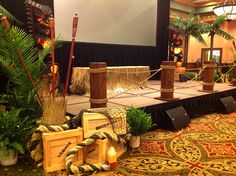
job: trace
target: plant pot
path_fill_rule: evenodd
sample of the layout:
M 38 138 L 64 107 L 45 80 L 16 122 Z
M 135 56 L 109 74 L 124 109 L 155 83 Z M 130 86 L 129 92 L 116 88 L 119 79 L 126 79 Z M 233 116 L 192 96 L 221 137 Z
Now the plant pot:
M 11 149 L 9 149 L 9 156 L 7 158 L 1 157 L 0 158 L 0 164 L 4 166 L 8 166 L 16 164 L 18 159 L 18 152 L 15 151 Z
M 176 67 L 178 68 L 182 66 L 182 62 L 176 62 Z
M 134 136 L 132 134 L 129 142 L 129 146 L 132 148 L 136 148 L 140 146 L 140 136 Z

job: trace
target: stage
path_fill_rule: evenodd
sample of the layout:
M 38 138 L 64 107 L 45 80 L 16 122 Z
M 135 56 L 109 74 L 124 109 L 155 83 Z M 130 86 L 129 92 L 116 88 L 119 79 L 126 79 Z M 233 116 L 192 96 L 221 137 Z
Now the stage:
M 190 118 L 194 118 L 194 117 L 209 113 L 222 111 L 222 106 L 219 99 L 228 96 L 232 96 L 236 99 L 236 87 L 231 86 L 227 83 L 215 83 L 214 92 L 202 92 L 202 82 L 198 81 L 175 82 L 174 87 L 174 97 L 177 98 L 175 101 L 164 101 L 156 99 L 156 98 L 160 97 L 160 81 L 149 81 L 148 86 L 142 89 L 138 88 L 134 88 L 130 90 L 119 90 L 115 93 L 108 93 L 108 107 L 119 106 L 128 107 L 135 107 L 144 108 L 144 110 L 152 115 L 153 121 L 155 123 L 161 128 L 168 128 L 168 124 L 166 118 L 166 110 L 180 106 L 183 106 L 187 112 Z M 90 108 L 89 96 L 81 96 L 73 94 L 68 96 L 67 109 L 67 113 L 70 115 L 74 115 L 78 114 L 81 110 Z

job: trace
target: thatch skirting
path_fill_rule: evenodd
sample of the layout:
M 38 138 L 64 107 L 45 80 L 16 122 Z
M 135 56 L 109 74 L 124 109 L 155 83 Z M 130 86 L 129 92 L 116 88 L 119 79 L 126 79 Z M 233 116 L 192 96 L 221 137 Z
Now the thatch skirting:
M 138 88 L 143 87 L 147 85 L 148 84 L 148 80 L 147 80 L 150 75 L 150 68 L 147 66 L 122 66 L 118 67 L 107 67 L 108 71 L 107 76 L 107 91 L 109 92 L 113 92 L 120 91 L 120 89 L 128 89 L 135 86 L 140 87 Z M 73 67 L 70 89 L 72 93 L 81 94 L 89 93 L 90 92 L 89 73 L 89 67 Z

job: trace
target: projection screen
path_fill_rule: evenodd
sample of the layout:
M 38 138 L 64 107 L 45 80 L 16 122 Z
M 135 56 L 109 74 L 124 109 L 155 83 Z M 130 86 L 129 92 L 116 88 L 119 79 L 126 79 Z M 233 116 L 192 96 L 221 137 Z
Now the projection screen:
M 76 41 L 84 42 L 99 43 L 113 44 L 136 45 L 140 45 L 155 46 L 156 42 L 156 30 L 157 0 L 54 0 L 54 5 L 55 25 L 56 35 L 60 35 L 60 40 L 65 41 L 71 41 L 72 25 L 72 18 L 77 11 L 79 18 L 79 23 L 77 32 Z

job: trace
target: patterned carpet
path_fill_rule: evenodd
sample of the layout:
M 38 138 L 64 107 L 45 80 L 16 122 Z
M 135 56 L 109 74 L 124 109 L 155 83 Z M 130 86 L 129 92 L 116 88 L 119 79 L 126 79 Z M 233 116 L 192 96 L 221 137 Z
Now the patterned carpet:
M 228 115 L 214 114 L 208 115 L 195 119 L 191 119 L 191 122 L 188 127 L 177 132 L 173 132 L 160 130 L 154 131 L 142 136 L 141 144 L 140 148 L 132 150 L 119 160 L 118 168 L 111 172 L 94 174 L 92 175 L 107 176 L 229 176 L 236 175 L 236 112 Z M 64 171 L 50 174 L 46 174 L 34 166 L 32 161 L 30 162 L 21 158 L 17 165 L 9 167 L 0 167 L 0 176 L 46 176 L 67 176 L 68 174 Z
M 184 129 L 177 132 L 172 132 L 161 130 L 151 132 L 142 137 L 140 148 L 135 149 L 125 156 L 119 161 L 119 166 L 115 171 L 108 173 L 99 175 L 121 176 L 125 175 L 134 176 L 148 175 L 155 176 L 227 176 L 236 175 L 236 112 L 228 115 L 216 114 L 211 114 L 195 119 L 191 119 L 191 123 Z

